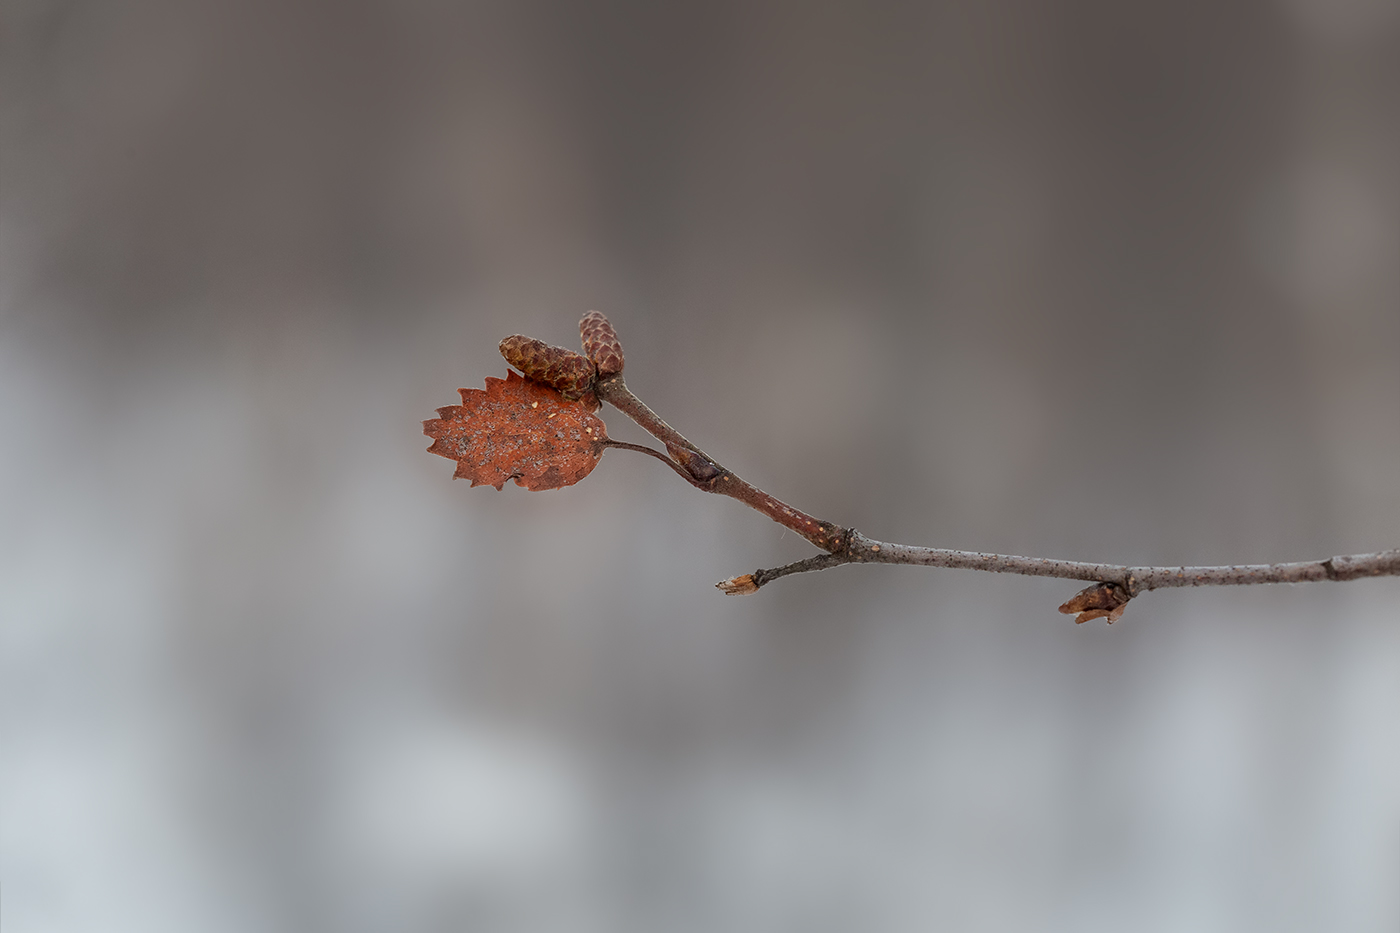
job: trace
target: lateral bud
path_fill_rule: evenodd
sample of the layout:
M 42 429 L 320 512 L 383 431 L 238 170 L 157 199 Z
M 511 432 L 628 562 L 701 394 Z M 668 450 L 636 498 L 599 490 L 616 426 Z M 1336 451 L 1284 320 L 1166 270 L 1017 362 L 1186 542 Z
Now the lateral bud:
M 1066 614 L 1079 613 L 1074 621 L 1078 624 L 1097 618 L 1104 618 L 1109 625 L 1121 617 L 1128 602 L 1132 598 L 1124 587 L 1112 582 L 1100 582 L 1082 590 L 1059 607 L 1059 612 Z
M 723 474 L 723 470 L 703 455 L 695 451 L 673 444 L 668 444 L 667 448 L 672 457 L 695 481 L 706 484 L 711 483 Z

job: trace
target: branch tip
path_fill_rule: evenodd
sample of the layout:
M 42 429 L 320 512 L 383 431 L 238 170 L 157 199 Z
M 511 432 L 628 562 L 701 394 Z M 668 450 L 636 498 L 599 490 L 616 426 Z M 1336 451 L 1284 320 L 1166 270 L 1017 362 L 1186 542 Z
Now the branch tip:
M 715 584 L 725 595 L 750 595 L 758 591 L 760 584 L 756 582 L 754 574 L 746 574 L 728 579 Z

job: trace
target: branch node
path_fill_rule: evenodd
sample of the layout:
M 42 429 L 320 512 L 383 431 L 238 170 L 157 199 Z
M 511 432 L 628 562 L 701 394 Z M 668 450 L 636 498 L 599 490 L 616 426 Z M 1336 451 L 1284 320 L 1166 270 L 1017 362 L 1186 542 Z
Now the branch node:
M 676 444 L 667 444 L 667 448 L 673 459 L 683 467 L 692 478 L 696 485 L 709 490 L 727 473 L 702 453 Z

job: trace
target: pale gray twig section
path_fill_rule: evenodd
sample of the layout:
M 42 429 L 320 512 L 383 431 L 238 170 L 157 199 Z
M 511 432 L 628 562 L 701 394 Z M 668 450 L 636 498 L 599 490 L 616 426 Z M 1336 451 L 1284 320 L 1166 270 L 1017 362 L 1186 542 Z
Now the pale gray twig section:
M 789 574 L 822 570 L 850 563 L 906 564 L 1069 579 L 1122 586 L 1129 598 L 1149 590 L 1173 587 L 1218 586 L 1353 580 L 1364 577 L 1400 575 L 1400 549 L 1367 554 L 1339 556 L 1316 561 L 1255 565 L 1156 567 L 1080 562 L 923 547 L 878 541 L 849 528 L 846 548 L 776 568 L 758 571 L 718 585 L 727 592 L 752 592 L 769 582 Z

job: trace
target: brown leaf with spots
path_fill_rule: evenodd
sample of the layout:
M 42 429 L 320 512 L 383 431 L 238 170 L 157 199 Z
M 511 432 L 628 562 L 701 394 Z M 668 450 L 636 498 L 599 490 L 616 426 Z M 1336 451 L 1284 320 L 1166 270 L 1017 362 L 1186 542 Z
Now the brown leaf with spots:
M 1113 583 L 1098 583 L 1084 589 L 1059 607 L 1059 612 L 1066 614 L 1079 613 L 1074 621 L 1078 624 L 1097 618 L 1104 618 L 1109 625 L 1122 616 L 1127 604 L 1131 598 L 1123 587 Z
M 604 377 L 622 372 L 624 364 L 623 351 L 614 328 L 603 314 L 597 311 L 589 311 L 580 322 L 580 332 L 583 348 L 588 358 L 596 365 L 599 376 Z
M 553 489 L 577 483 L 592 471 L 603 454 L 607 437 L 605 423 L 593 414 L 584 402 L 566 399 L 559 391 L 511 372 L 505 380 L 487 376 L 485 389 L 459 389 L 463 403 L 438 409 L 439 418 L 423 421 L 424 434 L 435 439 L 427 451 L 458 461 L 454 478 L 470 478 L 472 486 L 490 485 L 500 490 L 509 478 L 529 490 Z

